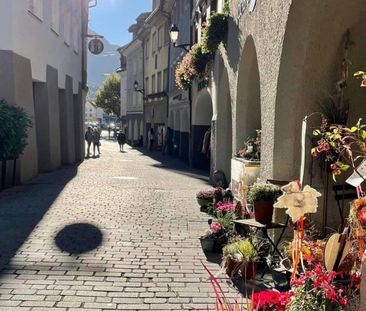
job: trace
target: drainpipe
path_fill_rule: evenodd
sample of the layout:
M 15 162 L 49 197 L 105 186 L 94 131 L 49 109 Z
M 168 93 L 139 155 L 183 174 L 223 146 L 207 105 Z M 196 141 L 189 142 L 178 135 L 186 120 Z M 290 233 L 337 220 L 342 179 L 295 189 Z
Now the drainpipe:
M 146 125 L 145 110 L 145 101 L 146 93 L 145 77 L 145 40 L 142 40 L 142 80 L 142 84 L 144 92 L 143 101 L 143 141 L 143 146 L 141 147 L 144 147 L 145 143 Z M 147 141 L 147 136 L 146 139 Z
M 190 125 L 189 142 L 189 155 L 188 153 L 189 161 L 189 166 L 192 167 L 193 167 L 193 153 L 194 155 L 193 148 L 193 135 L 192 130 L 193 132 L 192 115 L 192 86 L 190 86 L 188 90 L 189 110 Z M 192 33 L 193 29 L 191 24 L 189 28 L 190 29 L 189 36 L 189 42 L 192 46 Z M 193 0 L 191 0 L 190 3 L 190 10 L 192 13 L 193 7 Z

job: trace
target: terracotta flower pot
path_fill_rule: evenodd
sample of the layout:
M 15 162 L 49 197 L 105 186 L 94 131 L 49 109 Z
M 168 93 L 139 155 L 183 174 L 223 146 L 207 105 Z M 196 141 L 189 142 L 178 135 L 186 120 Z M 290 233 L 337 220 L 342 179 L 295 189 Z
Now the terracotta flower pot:
M 246 263 L 242 263 L 241 265 L 240 272 L 241 270 L 241 275 L 243 279 L 248 280 L 255 279 L 256 273 L 256 263 L 254 262 L 250 262 Z
M 241 264 L 229 257 L 226 260 L 226 271 L 227 275 L 231 278 L 233 278 L 237 273 Z
M 254 201 L 254 210 L 255 220 L 260 223 L 265 224 L 269 224 L 272 222 L 273 210 L 273 206 L 274 202 L 273 201 L 259 200 L 258 201 Z

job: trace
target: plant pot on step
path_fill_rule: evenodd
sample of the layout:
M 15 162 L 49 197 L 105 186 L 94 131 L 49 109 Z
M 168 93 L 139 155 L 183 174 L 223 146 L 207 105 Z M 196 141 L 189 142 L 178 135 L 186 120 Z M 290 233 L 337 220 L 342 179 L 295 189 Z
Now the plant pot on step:
M 260 223 L 265 224 L 269 224 L 272 222 L 273 210 L 274 210 L 273 206 L 274 202 L 272 201 L 262 200 L 258 200 L 253 202 L 254 204 L 254 210 L 255 220 Z
M 242 263 L 240 269 L 242 278 L 246 280 L 250 280 L 255 279 L 256 273 L 256 262 L 251 261 L 251 262 L 246 263 Z
M 206 252 L 212 252 L 214 247 L 214 240 L 210 238 L 200 238 L 201 246 L 203 251 Z
M 206 207 L 211 203 L 214 201 L 211 199 L 207 199 L 197 198 L 197 201 L 201 208 L 202 207 Z
M 234 276 L 238 273 L 241 263 L 238 262 L 229 257 L 226 260 L 226 271 L 227 275 L 231 278 L 236 277 Z

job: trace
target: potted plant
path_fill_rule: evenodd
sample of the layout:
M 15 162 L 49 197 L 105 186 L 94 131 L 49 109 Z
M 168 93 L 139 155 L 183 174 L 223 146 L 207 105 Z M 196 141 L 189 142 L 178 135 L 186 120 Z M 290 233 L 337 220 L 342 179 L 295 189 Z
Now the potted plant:
M 205 252 L 212 252 L 214 247 L 214 240 L 213 233 L 209 230 L 204 234 L 206 235 L 201 236 L 200 239 L 202 250 Z
M 5 187 L 7 160 L 13 160 L 13 186 L 15 183 L 16 160 L 23 152 L 28 143 L 27 141 L 28 135 L 28 130 L 32 125 L 32 121 L 23 109 L 20 107 L 10 105 L 4 100 L 0 100 L 0 161 L 2 162 L 0 191 Z
M 273 205 L 275 201 L 281 194 L 281 190 L 278 186 L 268 183 L 261 182 L 257 182 L 252 185 L 249 189 L 248 196 L 248 202 L 253 204 L 254 208 L 255 220 L 263 224 L 270 224 L 272 220 L 273 212 Z
M 216 189 L 214 188 L 212 189 L 199 191 L 196 195 L 196 197 L 198 204 L 202 207 L 206 207 L 211 203 L 213 202 L 215 194 Z
M 204 252 L 211 252 L 214 250 L 215 240 L 220 237 L 224 233 L 224 229 L 222 225 L 218 223 L 211 220 L 208 221 L 209 224 L 209 228 L 205 233 L 204 235 L 200 237 L 200 240 L 202 248 Z
M 255 248 L 249 239 L 243 239 L 226 245 L 223 249 L 223 265 L 226 269 L 226 273 L 231 277 L 235 276 L 238 271 L 240 270 L 244 278 L 249 279 L 254 278 L 255 264 L 255 260 L 257 256 L 257 252 Z

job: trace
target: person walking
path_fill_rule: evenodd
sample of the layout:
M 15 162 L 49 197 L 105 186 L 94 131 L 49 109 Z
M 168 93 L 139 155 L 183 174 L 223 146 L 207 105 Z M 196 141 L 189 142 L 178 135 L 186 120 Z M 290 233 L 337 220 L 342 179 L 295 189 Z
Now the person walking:
M 89 158 L 90 156 L 90 148 L 91 144 L 93 141 L 93 132 L 91 127 L 89 125 L 85 134 L 85 140 L 87 143 L 87 156 L 85 157 Z
M 96 148 L 98 152 L 98 156 L 100 156 L 100 134 L 98 129 L 96 128 L 94 128 L 93 133 L 93 155 L 95 158 L 96 154 Z
M 153 152 L 154 143 L 155 137 L 154 129 L 152 128 L 151 127 L 148 133 L 149 150 L 151 152 Z
M 117 136 L 117 140 L 119 145 L 120 151 L 121 152 L 123 151 L 124 145 L 126 141 L 126 135 L 121 131 L 120 131 Z

